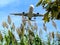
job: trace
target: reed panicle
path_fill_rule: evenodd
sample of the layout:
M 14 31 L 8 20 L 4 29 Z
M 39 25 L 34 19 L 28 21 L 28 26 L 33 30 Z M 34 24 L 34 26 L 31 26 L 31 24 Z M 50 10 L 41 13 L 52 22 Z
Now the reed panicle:
M 22 37 L 22 33 L 20 28 L 17 28 L 16 30 L 20 38 Z
M 9 15 L 7 20 L 8 22 L 8 24 L 11 24 L 12 20 L 11 22 L 11 19 Z
M 48 33 L 50 40 L 51 41 L 53 37 L 52 36 L 52 32 L 49 32 L 49 35 Z
M 3 28 L 7 28 L 8 32 L 7 34 L 5 34 L 4 38 L 3 38 L 2 33 L 0 32 L 0 41 L 2 41 L 3 39 L 5 39 L 6 43 L 4 45 L 52 45 L 50 44 L 51 42 L 50 41 L 51 41 L 51 39 L 54 39 L 55 38 L 55 35 L 54 32 L 50 32 L 46 34 L 49 36 L 46 42 L 43 38 L 44 35 L 41 34 L 44 34 L 42 29 L 40 28 L 40 30 L 38 30 L 38 27 L 36 22 L 34 22 L 34 25 L 33 25 L 30 20 L 27 20 L 28 22 L 26 22 L 26 20 L 24 16 L 22 16 L 22 23 L 20 27 L 16 28 L 15 24 L 11 22 L 11 19 L 10 16 L 8 16 L 8 20 L 7 21 L 8 21 L 8 24 L 4 21 L 2 23 Z M 19 37 L 19 40 L 20 42 L 18 43 L 18 41 L 16 39 L 15 35 L 14 35 L 14 31 L 11 31 L 11 30 L 16 30 L 17 33 Z M 46 31 L 47 32 L 47 27 L 46 26 L 45 23 L 43 23 L 43 29 L 44 29 L 44 31 Z M 55 22 L 53 21 L 53 26 L 55 26 L 55 28 L 57 28 Z M 58 37 L 60 39 L 60 35 L 57 32 L 56 37 Z M 12 26 L 9 28 L 10 25 Z M 25 24 L 28 23 L 28 25 Z M 25 32 L 25 30 L 27 31 Z M 39 32 L 37 32 L 37 31 L 39 31 Z M 40 34 L 38 35 L 38 33 Z M 33 32 L 36 31 L 36 32 Z M 26 27 L 26 26 L 28 26 Z M 43 44 L 43 43 L 45 43 Z M 9 25 L 8 24 L 9 24 Z M 25 29 L 26 28 L 26 29 Z M 36 32 L 37 32 L 37 33 Z M 7 35 L 8 34 L 8 35 Z M 46 36 L 47 37 L 47 36 Z
M 53 21 L 52 20 L 52 24 L 55 28 L 56 30 L 57 28 L 57 26 L 55 22 Z
M 23 15 L 22 17 L 22 21 L 25 26 L 26 23 L 26 19 Z
M 34 24 L 34 30 L 38 30 L 38 27 L 36 21 Z
M 11 29 L 14 30 L 15 30 L 15 26 L 13 22 L 12 25 Z
M 44 22 L 43 24 L 43 28 L 47 33 L 47 28 Z
M 58 39 L 60 39 L 60 35 L 57 31 L 56 34 L 56 35 Z
M 8 28 L 8 24 L 7 23 L 3 21 L 2 24 L 3 28 Z
M 39 32 L 39 36 L 42 36 L 43 32 L 41 28 L 40 28 Z
M 52 38 L 54 39 L 54 32 L 50 33 L 52 34 Z

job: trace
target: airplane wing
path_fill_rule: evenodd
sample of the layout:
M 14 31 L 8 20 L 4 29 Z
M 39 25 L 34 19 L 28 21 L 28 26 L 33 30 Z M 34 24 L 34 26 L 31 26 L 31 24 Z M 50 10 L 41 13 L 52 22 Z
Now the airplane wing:
M 11 15 L 19 16 L 23 16 L 21 15 L 26 16 L 29 14 L 24 12 L 22 13 L 11 13 Z
M 39 17 L 37 16 L 43 17 L 44 15 L 37 13 L 38 14 L 33 13 L 33 17 Z

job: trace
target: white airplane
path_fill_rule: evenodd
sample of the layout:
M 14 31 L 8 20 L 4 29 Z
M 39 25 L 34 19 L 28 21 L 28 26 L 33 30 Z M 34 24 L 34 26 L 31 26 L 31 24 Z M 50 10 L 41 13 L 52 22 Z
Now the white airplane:
M 24 15 L 22 16 L 27 16 L 30 21 L 32 17 L 42 16 L 44 16 L 38 13 L 33 13 L 34 6 L 32 5 L 30 5 L 29 12 L 27 13 L 24 12 L 20 13 L 13 13 L 10 15 L 14 15 L 18 16 L 16 15 L 20 16 Z

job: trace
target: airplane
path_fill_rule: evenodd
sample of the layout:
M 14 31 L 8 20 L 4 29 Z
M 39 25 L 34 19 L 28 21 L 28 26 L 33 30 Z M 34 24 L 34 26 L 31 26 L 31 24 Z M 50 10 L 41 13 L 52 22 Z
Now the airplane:
M 30 21 L 32 17 L 42 16 L 41 17 L 44 15 L 37 13 L 33 13 L 34 6 L 32 5 L 30 5 L 29 12 L 27 13 L 24 12 L 20 13 L 11 13 L 11 15 L 21 16 L 24 15 L 22 16 L 27 16 Z M 34 19 L 35 19 L 35 18 L 34 17 Z

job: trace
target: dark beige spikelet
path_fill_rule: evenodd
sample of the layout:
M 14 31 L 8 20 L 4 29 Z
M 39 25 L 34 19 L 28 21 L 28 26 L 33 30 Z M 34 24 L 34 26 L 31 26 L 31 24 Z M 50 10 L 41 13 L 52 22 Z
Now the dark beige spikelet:
M 52 20 L 52 24 L 55 28 L 56 30 L 57 28 L 57 26 L 55 22 L 53 21 Z
M 56 34 L 56 35 L 58 39 L 60 39 L 60 35 L 57 31 Z
M 52 34 L 52 38 L 54 38 L 54 32 L 50 33 Z
M 7 20 L 9 24 L 11 24 L 11 20 L 10 16 L 8 16 L 8 20 Z
M 39 35 L 41 36 L 43 33 L 41 28 L 40 27 Z
M 43 28 L 46 32 L 47 30 L 47 28 L 45 24 L 43 22 Z
M 15 30 L 15 26 L 13 22 L 12 24 L 12 28 L 11 26 L 12 30 Z
M 7 23 L 3 21 L 2 24 L 3 28 L 8 28 L 8 27 Z
M 18 28 L 16 30 L 20 38 L 21 38 L 22 34 L 21 30 L 22 29 Z
M 36 21 L 34 24 L 34 30 L 37 30 L 38 28 Z

